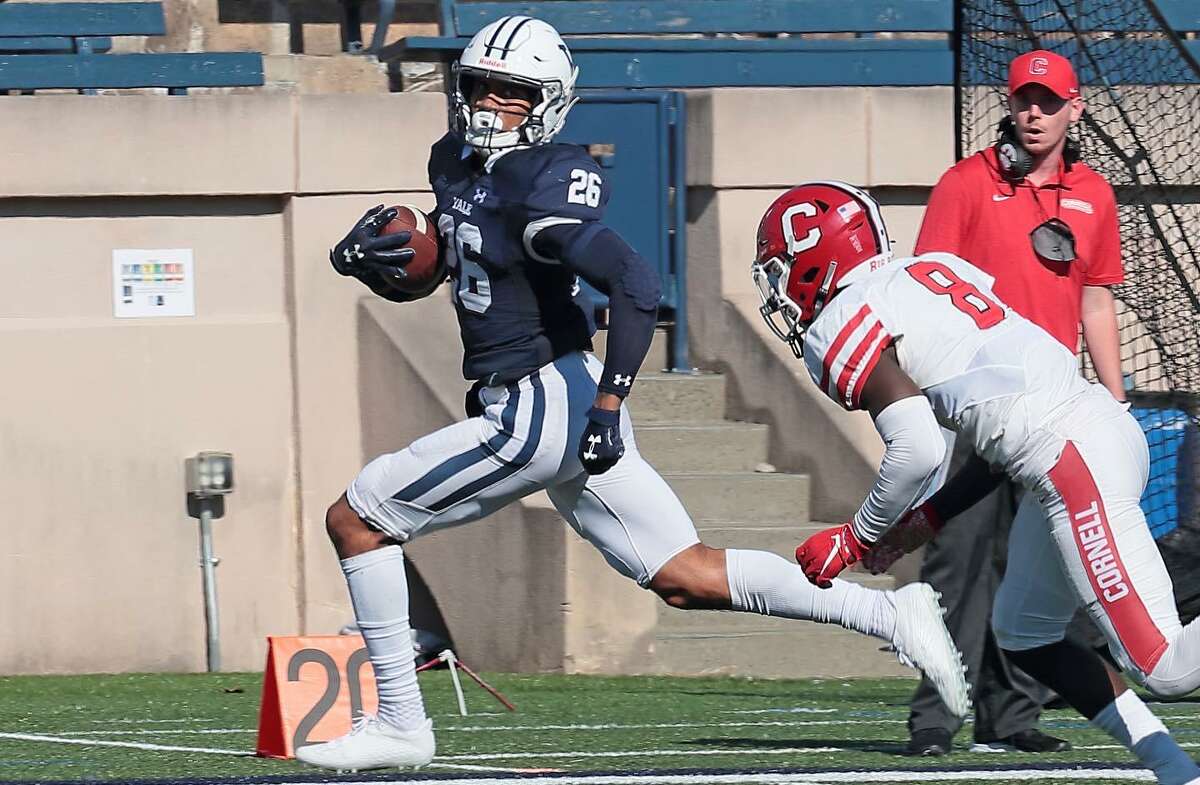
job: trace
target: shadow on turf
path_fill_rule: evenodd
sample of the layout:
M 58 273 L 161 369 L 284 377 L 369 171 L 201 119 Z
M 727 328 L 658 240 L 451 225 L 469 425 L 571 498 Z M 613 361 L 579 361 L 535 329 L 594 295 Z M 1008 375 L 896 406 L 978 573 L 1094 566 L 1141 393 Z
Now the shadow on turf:
M 708 738 L 691 740 L 683 743 L 687 744 L 717 747 L 730 747 L 750 749 L 803 749 L 836 747 L 840 749 L 864 752 L 872 752 L 898 756 L 904 756 L 905 744 L 896 742 L 836 739 L 766 739 L 744 738 Z

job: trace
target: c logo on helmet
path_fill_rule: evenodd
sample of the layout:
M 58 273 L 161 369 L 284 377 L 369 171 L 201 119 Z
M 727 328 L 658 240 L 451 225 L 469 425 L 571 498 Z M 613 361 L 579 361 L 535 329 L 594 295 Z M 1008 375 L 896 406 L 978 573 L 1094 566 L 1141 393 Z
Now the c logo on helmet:
M 1039 76 L 1047 74 L 1049 69 L 1049 61 L 1043 57 L 1037 57 L 1030 60 L 1029 70 L 1030 74 Z
M 817 216 L 818 211 L 815 205 L 809 202 L 803 202 L 792 206 L 783 212 L 781 218 L 784 237 L 787 243 L 789 253 L 794 254 L 801 253 L 814 247 L 820 242 L 821 236 L 819 228 L 815 227 L 811 228 L 804 237 L 796 238 L 795 216 L 800 215 L 811 218 Z

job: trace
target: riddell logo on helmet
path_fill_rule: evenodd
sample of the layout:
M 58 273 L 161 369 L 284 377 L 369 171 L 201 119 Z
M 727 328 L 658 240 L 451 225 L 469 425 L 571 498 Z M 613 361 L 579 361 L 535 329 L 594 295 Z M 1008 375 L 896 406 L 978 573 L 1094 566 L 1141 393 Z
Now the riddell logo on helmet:
M 507 68 L 507 63 L 503 60 L 498 60 L 488 57 L 481 57 L 479 61 L 482 65 L 498 68 Z
M 1048 74 L 1049 69 L 1049 62 L 1046 58 L 1040 57 L 1036 57 L 1030 60 L 1029 70 L 1030 74 L 1039 76 Z

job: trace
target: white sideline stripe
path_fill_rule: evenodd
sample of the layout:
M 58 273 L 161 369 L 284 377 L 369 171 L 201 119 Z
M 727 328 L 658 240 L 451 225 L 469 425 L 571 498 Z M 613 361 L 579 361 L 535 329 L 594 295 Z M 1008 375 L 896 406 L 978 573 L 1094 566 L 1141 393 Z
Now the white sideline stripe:
M 823 709 L 807 707 L 793 707 L 791 708 L 773 708 L 750 710 L 726 710 L 721 713 L 731 714 L 758 714 L 781 713 L 828 714 L 837 713 L 838 709 Z
M 761 773 L 630 775 L 605 775 L 505 778 L 444 779 L 436 781 L 436 785 L 526 785 L 717 785 L 727 783 L 766 785 L 826 785 L 830 783 L 857 783 L 1000 781 L 1087 780 L 1103 778 L 1113 780 L 1154 781 L 1154 774 L 1147 770 L 1096 768 L 1076 768 L 1057 770 L 1034 769 L 1028 770 L 980 771 L 867 771 L 808 773 Z M 372 785 L 410 785 L 414 780 L 375 781 Z M 311 783 L 279 783 L 279 785 L 311 785 Z M 335 785 L 344 781 L 327 780 Z
M 215 718 L 190 718 L 186 719 L 123 719 L 91 720 L 90 722 L 94 724 L 146 724 L 189 723 L 212 722 L 219 721 Z
M 829 753 L 846 751 L 837 747 L 810 747 L 809 748 L 733 749 L 652 750 L 588 752 L 571 751 L 547 752 L 534 751 L 528 752 L 471 754 L 438 756 L 437 759 L 442 761 L 475 760 L 531 759 L 554 758 L 578 759 L 587 758 L 614 758 L 692 756 L 763 755 L 773 755 L 807 753 Z
M 804 748 L 738 749 L 654 750 L 588 752 L 575 751 L 492 753 L 438 756 L 437 760 L 483 760 L 561 758 L 618 758 L 664 756 L 738 756 L 747 755 L 764 756 L 769 755 L 846 752 L 847 749 L 836 747 L 802 747 Z M 1121 745 L 1081 745 L 1074 748 L 1078 750 L 1109 750 L 1126 749 Z M 1183 742 L 1178 745 L 1183 748 L 1200 748 L 1200 742 Z M 975 753 L 989 758 L 994 753 L 989 752 Z M 889 740 L 879 740 L 887 744 Z
M 69 744 L 84 746 L 101 746 L 163 751 L 192 752 L 239 756 L 254 757 L 254 751 L 232 750 L 197 747 L 171 746 L 145 743 L 73 738 L 58 736 L 12 733 L 0 733 L 0 739 L 4 739 Z
M 437 768 L 453 770 L 526 774 L 532 773 L 537 774 L 541 774 L 558 772 L 560 770 L 555 769 L 539 768 L 535 769 L 527 768 L 511 768 L 492 766 L 440 763 L 434 762 L 427 765 L 430 768 Z
M 697 723 L 621 724 L 508 725 L 486 726 L 440 726 L 436 729 L 440 732 L 552 731 L 571 731 L 651 729 L 671 729 L 733 727 L 789 727 L 896 724 L 903 723 L 905 719 L 897 717 L 872 720 L 862 719 L 831 720 L 757 721 Z M 213 729 L 162 729 L 116 730 L 64 731 L 57 732 L 61 736 L 79 736 L 100 733 L 106 736 L 137 735 L 159 736 L 168 735 L 212 735 L 257 733 L 256 729 L 217 728 Z M 1180 715 L 1158 715 L 1161 720 L 1172 721 L 1200 719 L 1200 714 L 1184 714 Z M 1103 749 L 1107 747 L 1096 747 L 1093 749 Z
M 875 720 L 862 720 L 858 719 L 842 720 L 765 721 L 693 723 L 625 724 L 579 724 L 545 725 L 473 726 L 452 726 L 438 727 L 439 731 L 471 732 L 561 730 L 614 730 L 736 727 L 796 727 L 813 726 L 893 724 L 907 722 L 902 718 L 887 718 Z
M 176 735 L 209 735 L 232 734 L 250 734 L 257 733 L 256 729 L 169 729 L 155 730 L 151 729 L 131 730 L 110 730 L 98 728 L 86 731 L 61 731 L 56 734 L 64 737 L 77 736 L 88 736 L 99 734 L 106 736 L 118 736 L 141 735 L 155 736 Z

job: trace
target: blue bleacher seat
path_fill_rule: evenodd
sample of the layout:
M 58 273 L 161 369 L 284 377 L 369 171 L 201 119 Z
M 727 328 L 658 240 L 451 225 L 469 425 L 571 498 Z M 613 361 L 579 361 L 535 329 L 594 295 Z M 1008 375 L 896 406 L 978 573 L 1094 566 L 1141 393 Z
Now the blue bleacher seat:
M 8 2 L 0 4 L 0 90 L 77 89 L 86 92 L 101 89 L 162 87 L 173 93 L 182 93 L 192 87 L 262 86 L 263 82 L 262 57 L 256 53 L 104 54 L 111 49 L 113 35 L 161 36 L 167 32 L 162 2 L 78 2 L 54 3 Z

